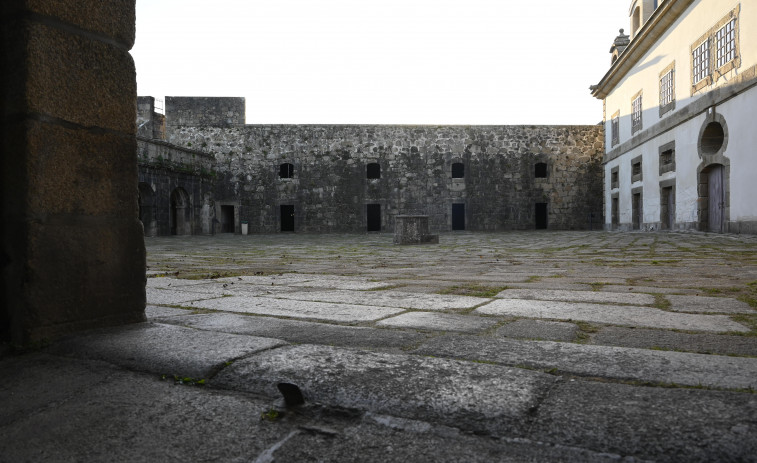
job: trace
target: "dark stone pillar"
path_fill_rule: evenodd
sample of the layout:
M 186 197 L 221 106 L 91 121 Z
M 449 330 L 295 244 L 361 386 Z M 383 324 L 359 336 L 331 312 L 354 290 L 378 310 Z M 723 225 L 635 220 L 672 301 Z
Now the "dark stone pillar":
M 21 344 L 44 340 L 75 330 L 144 320 L 145 292 L 145 248 L 138 216 L 136 146 L 136 85 L 134 63 L 129 53 L 135 38 L 135 0 L 3 0 L 0 7 L 2 88 L 2 157 L 0 168 L 2 207 L 0 263 L 2 267 L 2 307 L 0 311 L 0 341 Z

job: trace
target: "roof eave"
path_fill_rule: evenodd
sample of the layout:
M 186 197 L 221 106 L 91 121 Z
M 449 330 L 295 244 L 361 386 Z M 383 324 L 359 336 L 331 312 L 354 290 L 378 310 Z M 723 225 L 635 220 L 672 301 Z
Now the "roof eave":
M 590 87 L 593 97 L 604 100 L 610 92 L 615 88 L 622 79 L 636 64 L 664 33 L 685 11 L 695 0 L 665 0 L 645 23 L 626 49 L 620 55 L 599 83 Z

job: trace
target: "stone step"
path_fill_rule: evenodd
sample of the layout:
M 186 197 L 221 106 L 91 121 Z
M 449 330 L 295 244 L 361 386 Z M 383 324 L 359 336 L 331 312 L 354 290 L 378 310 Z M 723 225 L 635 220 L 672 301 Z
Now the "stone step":
M 522 366 L 583 376 L 656 383 L 734 389 L 757 389 L 757 358 L 748 358 L 606 346 L 588 345 L 547 341 L 528 341 L 460 335 L 445 335 L 430 339 L 413 352 L 418 354 L 490 362 L 510 366 Z
M 554 301 L 546 301 L 515 299 L 498 299 L 475 310 L 474 313 L 489 315 L 512 316 L 547 319 L 572 320 L 591 322 L 614 325 L 715 332 L 749 332 L 748 328 L 723 315 L 710 315 L 679 313 L 670 312 L 648 307 L 622 306 Z

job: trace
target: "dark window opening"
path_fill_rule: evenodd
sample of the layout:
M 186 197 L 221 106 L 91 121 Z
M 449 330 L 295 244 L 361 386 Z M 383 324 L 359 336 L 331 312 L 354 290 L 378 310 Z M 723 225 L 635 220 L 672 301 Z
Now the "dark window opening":
M 702 152 L 706 154 L 714 154 L 718 152 L 724 143 L 725 137 L 723 126 L 718 122 L 710 122 L 705 128 L 702 135 L 701 144 Z
M 547 178 L 547 164 L 545 163 L 536 163 L 535 166 L 535 178 Z
M 381 204 L 367 204 L 367 231 L 381 231 Z
M 642 180 L 642 160 L 640 156 L 633 160 L 631 165 L 632 183 L 637 182 Z
M 367 166 L 367 178 L 370 179 L 379 179 L 381 176 L 381 171 L 380 164 L 376 163 L 369 163 Z
M 294 205 L 280 205 L 281 223 L 281 232 L 294 232 Z
M 229 205 L 223 206 L 222 204 L 221 209 L 221 233 L 235 233 L 235 226 L 234 205 Z
M 465 204 L 452 204 L 452 230 L 465 230 Z
M 294 168 L 293 164 L 289 163 L 284 163 L 280 165 L 280 170 L 279 174 L 280 178 L 293 178 L 293 174 Z
M 662 152 L 660 158 L 660 163 L 665 166 L 672 164 L 674 159 L 673 155 L 674 151 L 671 149 L 672 150 L 667 150 Z
M 547 224 L 548 226 L 547 219 L 548 215 L 547 210 L 547 203 L 535 203 L 535 229 L 547 229 Z
M 464 178 L 464 164 L 462 163 L 453 163 L 451 169 L 452 178 Z
M 619 186 L 619 173 L 616 167 L 615 169 L 611 171 L 611 188 L 618 188 Z
M 611 200 L 611 221 L 612 229 L 616 229 L 619 224 L 619 198 L 614 196 Z

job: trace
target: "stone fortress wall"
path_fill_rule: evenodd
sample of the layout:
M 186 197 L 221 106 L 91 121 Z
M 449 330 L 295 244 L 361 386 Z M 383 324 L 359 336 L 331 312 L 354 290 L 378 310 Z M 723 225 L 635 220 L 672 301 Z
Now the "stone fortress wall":
M 489 231 L 542 228 L 557 229 L 587 229 L 602 223 L 602 176 L 601 163 L 604 147 L 603 126 L 419 126 L 365 125 L 244 125 L 244 98 L 211 98 L 167 97 L 166 102 L 166 141 L 178 148 L 211 154 L 215 162 L 212 171 L 214 212 L 218 222 L 214 231 L 239 231 L 242 220 L 248 223 L 250 233 L 273 233 L 289 228 L 301 232 L 363 232 L 371 230 L 393 231 L 395 214 L 428 214 L 432 232 L 459 229 Z M 204 217 L 192 217 L 196 223 Z

